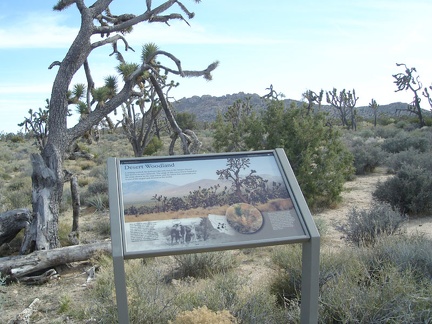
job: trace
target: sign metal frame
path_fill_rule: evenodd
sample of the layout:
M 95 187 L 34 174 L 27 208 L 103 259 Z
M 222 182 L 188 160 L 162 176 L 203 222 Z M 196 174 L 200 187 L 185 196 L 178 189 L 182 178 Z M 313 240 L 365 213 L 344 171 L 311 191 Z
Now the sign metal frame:
M 318 319 L 319 262 L 320 236 L 292 169 L 283 149 L 278 148 L 274 150 L 212 154 L 158 157 L 130 158 L 109 158 L 107 162 L 113 263 L 119 323 L 129 323 L 124 260 L 133 258 L 203 252 L 285 244 L 302 243 L 302 253 L 301 323 L 316 323 Z M 229 235 L 215 234 L 216 240 L 185 241 L 180 244 L 169 240 L 161 233 L 167 233 L 166 222 L 158 219 L 134 222 L 134 218 L 125 214 L 125 204 L 138 194 L 143 200 L 145 195 L 143 187 L 149 186 L 152 177 L 166 179 L 170 178 L 174 179 L 200 177 L 201 173 L 194 169 L 180 168 L 176 165 L 200 165 L 204 163 L 208 170 L 205 175 L 214 173 L 213 162 L 238 160 L 246 159 L 253 166 L 254 162 L 263 161 L 272 165 L 275 174 L 280 176 L 292 203 L 289 210 L 284 210 L 285 216 L 290 218 L 291 225 L 282 224 L 280 228 L 275 228 L 280 220 L 280 213 L 262 212 L 262 220 L 256 216 L 252 224 L 235 223 L 235 218 L 228 216 L 214 216 L 214 218 L 228 221 Z M 147 171 L 146 165 L 153 167 L 173 166 L 168 176 L 165 170 Z M 193 223 L 194 219 L 174 220 L 176 227 Z M 151 236 L 158 245 L 154 247 L 149 240 L 139 238 L 146 235 Z M 253 206 L 242 212 L 254 214 Z M 262 175 L 264 171 L 253 173 L 251 168 L 249 174 Z M 146 227 L 141 233 L 135 229 Z M 242 204 L 242 209 L 246 208 L 248 204 Z M 279 235 L 282 230 L 288 234 Z M 125 168 L 132 171 L 126 174 Z

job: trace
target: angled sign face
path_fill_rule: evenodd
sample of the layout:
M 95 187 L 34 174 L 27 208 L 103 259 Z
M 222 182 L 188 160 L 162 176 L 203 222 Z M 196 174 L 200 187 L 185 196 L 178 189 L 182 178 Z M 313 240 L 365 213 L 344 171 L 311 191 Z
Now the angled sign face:
M 308 241 L 311 236 L 307 226 L 313 222 L 293 173 L 283 150 L 163 157 L 116 159 L 109 160 L 109 172 L 116 172 L 110 178 L 110 207 L 113 232 L 113 244 L 117 242 L 125 258 L 167 255 L 229 249 L 301 242 Z M 116 239 L 116 227 L 120 238 Z

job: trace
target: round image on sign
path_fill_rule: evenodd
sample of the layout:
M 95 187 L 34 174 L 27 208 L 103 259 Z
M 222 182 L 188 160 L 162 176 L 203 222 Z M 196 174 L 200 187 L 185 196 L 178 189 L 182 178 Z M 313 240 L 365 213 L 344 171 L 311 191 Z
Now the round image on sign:
M 252 205 L 244 203 L 240 203 L 229 206 L 226 212 L 227 221 L 232 228 L 236 231 L 243 234 L 249 234 L 257 232 L 261 228 L 263 224 L 263 217 L 260 211 Z

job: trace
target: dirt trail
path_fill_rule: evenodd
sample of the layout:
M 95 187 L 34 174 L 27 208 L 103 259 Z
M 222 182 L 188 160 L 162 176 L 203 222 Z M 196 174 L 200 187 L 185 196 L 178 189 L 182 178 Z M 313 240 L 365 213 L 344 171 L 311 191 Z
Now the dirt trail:
M 379 181 L 383 182 L 391 176 L 384 171 L 386 170 L 381 168 L 372 174 L 357 177 L 354 181 L 346 182 L 344 186 L 344 190 L 342 194 L 342 202 L 334 209 L 329 209 L 322 212 L 314 213 L 314 218 L 327 224 L 327 231 L 325 235 L 325 244 L 331 247 L 341 247 L 346 243 L 343 239 L 343 234 L 336 228 L 344 223 L 348 214 L 354 207 L 360 209 L 370 209 L 372 200 L 372 193 L 374 192 Z M 409 220 L 405 227 L 408 233 L 423 233 L 432 238 L 432 216 L 428 217 L 416 218 Z

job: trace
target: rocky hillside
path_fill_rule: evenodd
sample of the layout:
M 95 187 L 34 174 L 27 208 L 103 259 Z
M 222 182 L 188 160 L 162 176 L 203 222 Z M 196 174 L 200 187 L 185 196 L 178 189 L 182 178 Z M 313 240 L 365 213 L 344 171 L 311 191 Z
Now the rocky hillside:
M 236 94 L 231 94 L 218 97 L 208 95 L 200 96 L 194 96 L 190 98 L 184 98 L 177 101 L 173 104 L 177 112 L 187 112 L 196 114 L 199 121 L 205 121 L 210 122 L 215 120 L 218 111 L 223 112 L 237 100 L 242 100 L 249 97 L 252 105 L 257 110 L 262 110 L 265 106 L 265 101 L 257 94 L 248 94 L 241 92 Z M 403 111 L 407 107 L 407 103 L 398 102 L 385 105 L 379 105 L 379 111 L 380 115 L 395 116 L 407 114 L 407 113 Z M 357 107 L 357 114 L 366 118 L 372 118 L 374 112 L 367 106 Z M 292 101 L 301 104 L 300 101 L 289 99 L 285 99 L 286 106 L 289 106 Z M 331 110 L 329 105 L 323 105 L 323 109 Z

